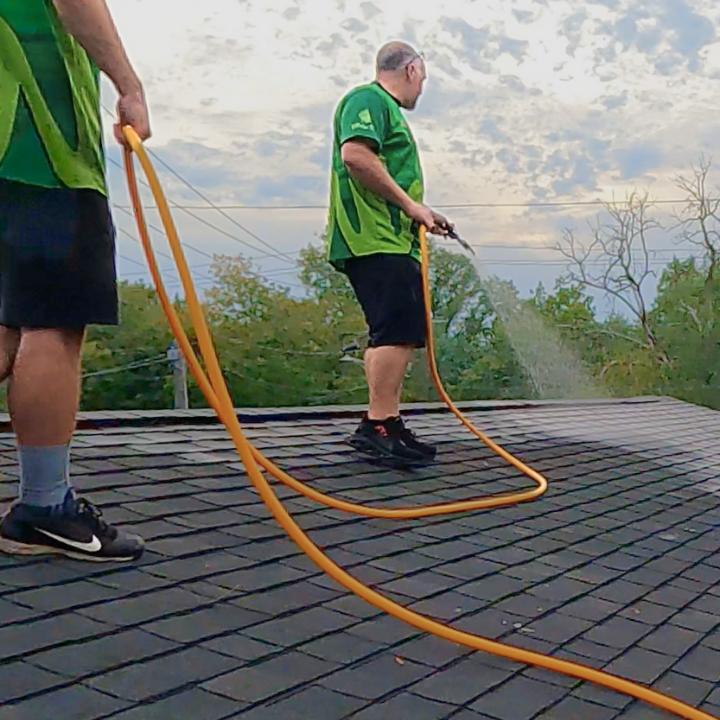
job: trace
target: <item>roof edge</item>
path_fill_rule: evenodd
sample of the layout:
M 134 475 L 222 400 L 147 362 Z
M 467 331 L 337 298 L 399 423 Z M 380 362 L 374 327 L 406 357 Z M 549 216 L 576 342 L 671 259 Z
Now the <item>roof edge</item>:
M 213 410 L 208 408 L 182 410 L 168 409 L 146 410 L 96 411 L 82 412 L 78 414 L 77 429 L 86 430 L 120 427 L 142 427 L 196 424 L 215 424 L 219 422 Z M 616 398 L 537 400 L 485 400 L 457 402 L 457 407 L 464 411 L 479 412 L 523 410 L 553 406 L 563 407 L 620 405 L 627 404 L 647 404 L 663 402 L 684 402 L 674 398 L 663 396 L 642 396 L 638 397 Z M 366 409 L 366 405 L 331 405 L 323 406 L 252 408 L 236 408 L 237 416 L 243 424 L 255 424 L 272 421 L 323 420 L 357 417 Z M 401 405 L 402 413 L 408 415 L 447 412 L 447 406 L 440 402 L 430 403 L 407 403 Z M 0 414 L 0 432 L 9 432 L 12 430 L 9 414 Z

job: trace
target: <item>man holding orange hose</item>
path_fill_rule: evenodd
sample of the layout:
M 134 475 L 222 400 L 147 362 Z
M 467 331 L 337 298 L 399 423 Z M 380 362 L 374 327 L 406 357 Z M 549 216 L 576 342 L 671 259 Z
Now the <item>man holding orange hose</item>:
M 19 499 L 0 521 L 0 550 L 18 555 L 63 554 L 82 559 L 124 561 L 135 559 L 143 553 L 143 541 L 104 522 L 97 507 L 74 493 L 69 481 L 69 455 L 79 402 L 80 354 L 87 324 L 118 324 L 114 230 L 108 205 L 99 99 L 99 70 L 107 74 L 119 92 L 117 138 L 121 143 L 120 125 L 131 124 L 143 140 L 150 136 L 148 113 L 141 84 L 123 49 L 105 0 L 0 0 L 0 381 L 9 380 L 8 402 L 18 446 L 20 469 Z
M 425 347 L 426 335 L 418 234 L 420 224 L 431 232 L 446 235 L 453 227 L 446 219 L 423 204 L 423 176 L 415 141 L 400 108 L 414 110 L 426 80 L 425 62 L 419 53 L 406 43 L 394 41 L 383 46 L 378 53 L 376 81 L 351 90 L 341 101 L 335 113 L 330 209 L 328 226 L 329 262 L 348 277 L 364 313 L 370 332 L 365 358 L 365 368 L 369 391 L 369 407 L 350 441 L 353 446 L 401 467 L 434 459 L 436 448 L 417 439 L 400 418 L 399 406 L 403 380 L 415 348 Z

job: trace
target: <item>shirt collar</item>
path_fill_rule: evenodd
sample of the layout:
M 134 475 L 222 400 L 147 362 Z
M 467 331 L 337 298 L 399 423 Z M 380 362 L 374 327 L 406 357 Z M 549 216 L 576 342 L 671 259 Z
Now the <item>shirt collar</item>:
M 383 92 L 389 96 L 398 106 L 402 106 L 399 100 L 382 85 L 379 81 L 375 80 L 373 84 L 380 88 Z

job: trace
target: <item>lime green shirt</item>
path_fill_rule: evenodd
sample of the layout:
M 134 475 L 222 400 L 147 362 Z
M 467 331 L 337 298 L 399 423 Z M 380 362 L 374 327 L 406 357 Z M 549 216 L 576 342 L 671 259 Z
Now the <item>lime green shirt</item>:
M 343 270 L 345 262 L 349 258 L 381 253 L 408 254 L 419 260 L 420 255 L 417 229 L 412 221 L 397 207 L 366 188 L 350 176 L 341 156 L 342 144 L 353 139 L 364 139 L 371 142 L 391 177 L 415 202 L 422 202 L 424 190 L 422 173 L 416 143 L 397 101 L 376 82 L 352 89 L 340 102 L 335 113 L 330 205 L 328 221 L 328 259 L 338 270 Z
M 51 0 L 0 0 L 0 178 L 48 188 L 88 188 L 106 195 L 105 167 L 99 104 L 99 72 L 80 45 L 62 28 Z

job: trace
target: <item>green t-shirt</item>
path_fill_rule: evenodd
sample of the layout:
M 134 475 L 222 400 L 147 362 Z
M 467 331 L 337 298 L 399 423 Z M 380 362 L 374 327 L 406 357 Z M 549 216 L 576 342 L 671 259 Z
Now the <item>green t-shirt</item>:
M 48 188 L 66 187 L 92 189 L 106 195 L 105 167 L 99 101 L 99 72 L 80 45 L 62 28 L 51 0 L 0 0 L 0 178 Z
M 352 89 L 341 101 L 335 113 L 330 205 L 328 223 L 329 260 L 338 270 L 343 270 L 345 261 L 350 258 L 380 253 L 409 254 L 419 260 L 420 254 L 417 229 L 412 221 L 397 207 L 366 188 L 351 177 L 342 160 L 341 147 L 348 140 L 365 139 L 371 142 L 390 175 L 415 202 L 423 202 L 423 176 L 415 141 L 397 101 L 376 82 Z

